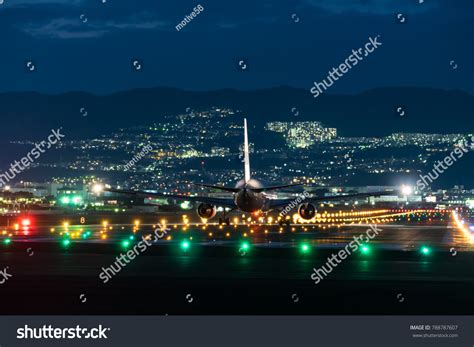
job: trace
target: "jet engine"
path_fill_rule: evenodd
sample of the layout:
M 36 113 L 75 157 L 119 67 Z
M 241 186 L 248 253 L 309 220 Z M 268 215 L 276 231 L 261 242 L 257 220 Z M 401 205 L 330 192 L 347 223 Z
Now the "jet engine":
M 216 207 L 210 204 L 201 203 L 197 208 L 197 214 L 198 214 L 200 218 L 206 219 L 210 219 L 214 217 L 216 215 L 217 211 Z
M 301 218 L 307 220 L 309 220 L 315 217 L 317 211 L 314 205 L 310 203 L 302 203 L 298 208 L 298 212 Z

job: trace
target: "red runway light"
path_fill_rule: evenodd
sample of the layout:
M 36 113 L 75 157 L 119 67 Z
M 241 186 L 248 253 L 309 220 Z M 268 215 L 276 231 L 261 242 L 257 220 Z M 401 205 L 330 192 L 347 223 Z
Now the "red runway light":
M 22 226 L 26 227 L 30 225 L 31 221 L 30 223 L 30 219 L 23 219 L 21 223 L 22 225 Z

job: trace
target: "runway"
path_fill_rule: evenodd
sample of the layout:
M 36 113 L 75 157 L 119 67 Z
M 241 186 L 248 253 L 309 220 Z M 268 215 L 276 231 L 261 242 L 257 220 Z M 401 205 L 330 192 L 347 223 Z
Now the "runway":
M 0 286 L 4 314 L 292 314 L 471 314 L 474 307 L 474 272 L 472 268 L 474 257 L 472 241 L 449 218 L 444 220 L 391 222 L 377 225 L 378 235 L 364 245 L 368 249 L 355 251 L 318 284 L 310 277 L 313 271 L 326 263 L 327 259 L 370 228 L 370 224 L 338 225 L 249 225 L 239 224 L 234 226 L 198 225 L 168 221 L 167 234 L 139 253 L 105 283 L 98 275 L 116 262 L 119 255 L 131 250 L 142 238 L 152 234 L 160 225 L 145 222 L 122 224 L 61 225 L 41 224 L 28 226 L 28 236 L 21 227 L 9 243 L 1 246 L 0 265 L 6 267 L 13 276 Z

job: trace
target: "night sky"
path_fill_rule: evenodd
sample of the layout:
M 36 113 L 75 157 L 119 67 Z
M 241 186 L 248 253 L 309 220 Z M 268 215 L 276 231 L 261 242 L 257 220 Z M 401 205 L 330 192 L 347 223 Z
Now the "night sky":
M 321 81 L 332 68 L 337 66 L 370 37 L 381 35 L 382 46 L 331 87 L 330 93 L 352 93 L 384 86 L 421 86 L 448 89 L 458 89 L 474 93 L 474 1 L 470 0 L 242 0 L 235 1 L 227 0 L 165 0 L 78 0 L 0 0 L 0 92 L 31 90 L 50 93 L 81 91 L 104 93 L 141 87 L 168 86 L 191 90 L 208 90 L 224 88 L 255 89 L 285 85 L 310 89 L 314 81 Z M 174 27 L 200 3 L 205 10 L 178 32 Z M 244 59 L 248 67 L 246 71 L 239 70 L 237 62 Z M 29 60 L 35 64 L 35 72 L 28 72 L 25 65 Z M 131 65 L 136 58 L 143 68 L 137 72 Z M 401 13 L 406 19 L 404 23 L 397 23 L 396 14 Z

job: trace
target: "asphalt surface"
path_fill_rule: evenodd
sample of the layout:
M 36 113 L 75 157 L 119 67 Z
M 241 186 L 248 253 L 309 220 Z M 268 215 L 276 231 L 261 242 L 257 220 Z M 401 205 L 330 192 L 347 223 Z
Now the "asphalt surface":
M 317 285 L 311 277 L 314 270 L 326 264 L 328 258 L 368 229 L 369 225 L 353 225 L 323 228 L 315 226 L 295 227 L 263 226 L 245 226 L 227 227 L 207 226 L 206 230 L 190 224 L 185 232 L 170 224 L 166 236 L 158 239 L 127 264 L 119 267 L 116 257 L 132 249 L 142 237 L 153 233 L 157 226 L 140 224 L 135 233 L 131 224 L 68 226 L 69 233 L 82 229 L 82 233 L 89 231 L 91 236 L 73 238 L 65 245 L 60 225 L 45 225 L 28 227 L 28 232 L 12 237 L 12 243 L 0 245 L 0 271 L 8 266 L 7 272 L 12 275 L 0 287 L 2 310 L 4 314 L 207 314 L 437 314 L 472 314 L 474 307 L 474 247 L 450 222 L 379 224 L 379 234 L 367 244 L 367 253 L 360 248 L 335 267 Z M 113 266 L 120 270 L 105 283 L 99 276 L 104 269 Z M 105 240 L 100 232 L 110 227 Z M 188 249 L 182 245 L 186 239 Z M 420 250 L 427 248 L 426 255 Z

